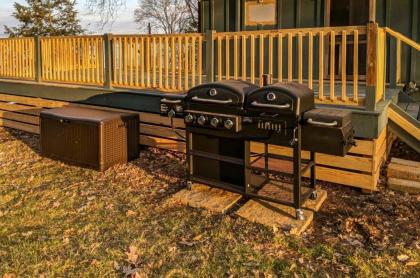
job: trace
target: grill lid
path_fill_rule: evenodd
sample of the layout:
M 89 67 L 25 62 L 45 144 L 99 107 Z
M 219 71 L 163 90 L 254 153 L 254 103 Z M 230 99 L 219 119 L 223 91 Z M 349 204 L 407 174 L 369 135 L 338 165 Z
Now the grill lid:
M 249 94 L 246 99 L 245 107 L 250 114 L 272 113 L 281 114 L 292 114 L 299 116 L 305 112 L 315 108 L 314 99 L 314 94 L 311 89 L 304 85 L 296 83 L 279 83 L 264 87 Z
M 193 88 L 188 92 L 186 100 L 187 103 L 191 103 L 213 105 L 220 105 L 239 106 L 242 108 L 245 101 L 246 95 L 258 88 L 258 86 L 248 82 L 236 80 L 227 80 L 212 83 L 204 84 Z

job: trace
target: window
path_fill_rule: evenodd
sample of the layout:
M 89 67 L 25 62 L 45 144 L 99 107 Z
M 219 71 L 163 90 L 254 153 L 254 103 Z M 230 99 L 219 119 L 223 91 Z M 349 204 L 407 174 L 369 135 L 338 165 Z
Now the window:
M 253 0 L 251 1 L 246 1 L 245 6 L 245 25 L 249 26 L 262 25 L 275 25 L 277 22 L 277 0 Z

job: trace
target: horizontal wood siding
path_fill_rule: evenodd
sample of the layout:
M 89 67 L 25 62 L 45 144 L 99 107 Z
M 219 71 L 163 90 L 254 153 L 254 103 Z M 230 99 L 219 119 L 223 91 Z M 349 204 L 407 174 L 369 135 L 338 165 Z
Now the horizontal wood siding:
M 318 179 L 324 181 L 356 187 L 368 190 L 376 190 L 380 172 L 380 167 L 386 157 L 394 138 L 389 132 L 385 129 L 378 138 L 374 140 L 359 138 L 356 140 L 357 146 L 352 148 L 346 157 L 341 157 L 322 154 L 317 154 L 316 158 L 318 164 L 317 171 Z M 65 106 L 81 106 L 114 111 L 131 112 L 126 110 L 98 107 L 55 101 L 33 98 L 0 94 L 0 126 L 8 127 L 25 131 L 32 133 L 39 134 L 39 113 L 44 109 Z M 138 113 L 140 120 L 140 144 L 142 145 L 160 148 L 173 151 L 185 152 L 185 143 L 182 137 L 185 137 L 185 126 L 182 119 L 175 119 L 174 124 L 176 130 L 178 134 L 176 134 L 171 126 L 170 119 L 157 114 L 145 113 Z M 269 151 L 273 153 L 285 156 L 292 156 L 292 151 L 290 148 L 278 146 L 270 146 Z M 263 144 L 254 142 L 251 145 L 252 152 L 257 153 L 263 152 Z M 308 158 L 309 153 L 305 151 L 302 154 L 303 158 Z

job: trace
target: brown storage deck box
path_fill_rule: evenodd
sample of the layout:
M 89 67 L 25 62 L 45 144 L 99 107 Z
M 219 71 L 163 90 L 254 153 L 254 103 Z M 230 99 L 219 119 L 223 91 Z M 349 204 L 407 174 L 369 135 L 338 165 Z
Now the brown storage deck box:
M 103 171 L 117 163 L 123 163 L 137 158 L 139 153 L 139 118 L 137 114 L 123 113 L 84 108 L 72 107 L 59 108 L 43 111 L 40 116 L 41 120 L 41 151 L 43 155 L 81 166 Z

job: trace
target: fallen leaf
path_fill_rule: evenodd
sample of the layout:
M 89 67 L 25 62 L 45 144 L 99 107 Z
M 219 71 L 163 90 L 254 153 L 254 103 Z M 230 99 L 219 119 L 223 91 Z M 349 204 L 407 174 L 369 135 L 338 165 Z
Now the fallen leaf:
M 411 261 L 409 262 L 408 262 L 404 265 L 406 266 L 413 267 L 411 266 L 416 266 L 420 263 L 416 261 Z
M 139 256 L 137 247 L 131 245 L 126 253 L 128 262 L 133 264 L 136 265 L 138 264 Z
M 190 242 L 184 241 L 180 241 L 179 244 L 189 246 L 190 247 L 195 245 L 197 243 L 195 242 Z
M 400 254 L 402 255 L 398 255 L 397 258 L 399 261 L 404 262 L 408 260 L 409 258 L 410 257 L 404 254 Z
M 137 213 L 131 210 L 129 210 L 126 212 L 126 216 L 129 217 L 135 216 Z

